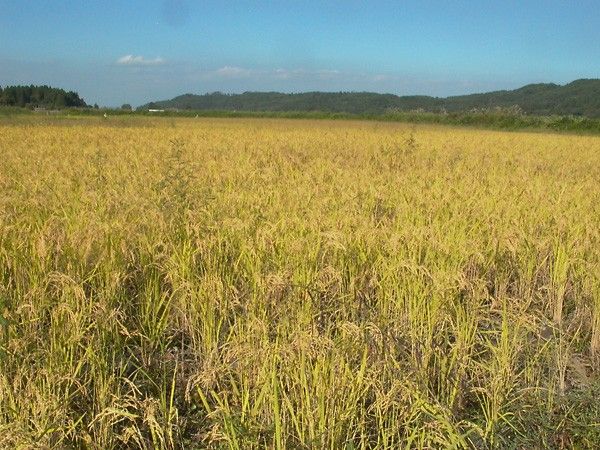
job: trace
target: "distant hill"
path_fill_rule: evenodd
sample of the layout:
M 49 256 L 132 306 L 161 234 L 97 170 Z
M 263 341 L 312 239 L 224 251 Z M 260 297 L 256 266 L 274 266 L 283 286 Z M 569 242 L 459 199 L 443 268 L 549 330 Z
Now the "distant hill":
M 467 111 L 477 108 L 508 108 L 518 106 L 524 113 L 534 115 L 573 115 L 600 118 L 600 79 L 580 79 L 565 85 L 549 84 L 531 84 L 517 89 L 442 98 L 426 96 L 401 96 L 363 92 L 314 92 L 287 94 L 275 92 L 245 92 L 241 94 L 224 94 L 219 92 L 201 95 L 187 94 L 168 100 L 152 102 L 142 106 L 138 109 L 220 110 L 218 111 L 317 111 L 337 113 L 368 114 L 381 114 L 392 111 L 407 111 L 422 110 L 430 112 L 458 112 Z
M 37 86 L 31 85 L 29 86 L 8 86 L 4 88 L 0 87 L 0 106 L 35 107 L 57 108 L 72 107 L 87 107 L 86 102 L 75 92 L 47 86 Z

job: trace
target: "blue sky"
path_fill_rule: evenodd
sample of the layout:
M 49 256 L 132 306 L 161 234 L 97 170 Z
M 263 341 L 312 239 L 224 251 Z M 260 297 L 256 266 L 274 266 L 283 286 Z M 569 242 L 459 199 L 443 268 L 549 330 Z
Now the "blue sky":
M 48 84 L 78 91 L 89 102 L 103 105 L 138 104 L 191 92 L 270 90 L 293 92 L 312 90 L 337 91 L 369 91 L 442 96 L 517 87 L 530 82 L 567 82 L 579 78 L 600 77 L 600 5 L 597 0 L 445 1 L 292 1 L 102 0 L 55 1 L 35 0 L 0 0 L 0 84 Z

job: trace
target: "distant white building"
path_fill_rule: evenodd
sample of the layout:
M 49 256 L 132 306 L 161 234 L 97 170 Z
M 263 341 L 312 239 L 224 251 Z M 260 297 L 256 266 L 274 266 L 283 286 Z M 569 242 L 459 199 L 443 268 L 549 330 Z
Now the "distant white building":
M 166 111 L 163 109 L 148 109 L 148 112 L 155 113 L 160 113 Z

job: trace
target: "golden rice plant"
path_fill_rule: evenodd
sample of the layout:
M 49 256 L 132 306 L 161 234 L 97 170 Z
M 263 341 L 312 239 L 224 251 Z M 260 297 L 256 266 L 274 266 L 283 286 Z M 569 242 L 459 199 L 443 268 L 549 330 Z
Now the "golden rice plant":
M 283 449 L 598 448 L 600 440 L 600 137 L 499 131 L 368 122 L 249 119 L 157 119 L 127 118 L 34 121 L 29 117 L 0 125 L 0 448 Z

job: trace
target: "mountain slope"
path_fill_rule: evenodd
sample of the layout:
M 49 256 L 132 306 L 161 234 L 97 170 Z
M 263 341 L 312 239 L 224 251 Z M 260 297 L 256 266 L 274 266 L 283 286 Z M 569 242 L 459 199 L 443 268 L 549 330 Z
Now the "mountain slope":
M 363 92 L 312 92 L 289 94 L 274 92 L 246 92 L 239 94 L 212 93 L 203 95 L 185 94 L 169 100 L 153 102 L 143 105 L 140 109 L 156 108 L 165 109 L 243 111 L 309 111 L 340 112 L 358 114 L 381 114 L 391 110 L 407 111 L 420 109 L 436 112 L 444 110 L 450 112 L 466 111 L 476 108 L 486 108 L 519 106 L 525 113 L 535 115 L 578 115 L 590 117 L 600 117 L 600 79 L 581 79 L 562 86 L 555 84 L 531 84 L 517 89 L 442 98 L 423 96 L 401 96 Z

